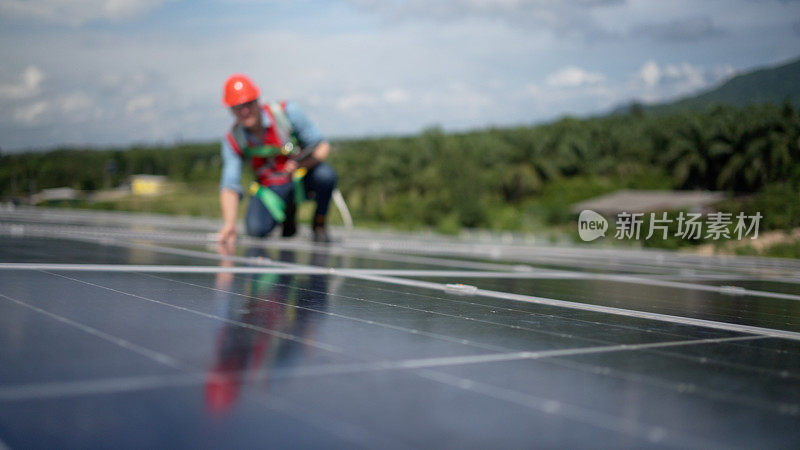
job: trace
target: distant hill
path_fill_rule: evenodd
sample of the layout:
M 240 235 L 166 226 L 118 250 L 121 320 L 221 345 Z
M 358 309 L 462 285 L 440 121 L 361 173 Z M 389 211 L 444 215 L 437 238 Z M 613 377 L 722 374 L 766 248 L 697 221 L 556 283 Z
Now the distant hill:
M 715 88 L 695 95 L 682 98 L 671 102 L 655 104 L 639 104 L 633 103 L 616 108 L 612 113 L 627 113 L 633 108 L 641 107 L 644 111 L 659 113 L 685 109 L 692 110 L 703 109 L 711 105 L 720 104 L 739 106 L 744 106 L 755 103 L 781 103 L 787 99 L 796 106 L 800 108 L 800 58 L 782 65 L 763 68 L 737 75 Z

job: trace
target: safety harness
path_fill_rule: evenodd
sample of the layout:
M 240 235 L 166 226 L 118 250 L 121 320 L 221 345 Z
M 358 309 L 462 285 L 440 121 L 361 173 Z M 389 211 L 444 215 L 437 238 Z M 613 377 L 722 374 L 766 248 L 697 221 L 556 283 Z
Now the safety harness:
M 286 202 L 276 193 L 268 187 L 293 183 L 295 204 L 298 204 L 305 200 L 305 193 L 303 179 L 307 172 L 306 168 L 301 168 L 290 174 L 285 171 L 285 166 L 290 156 L 296 156 L 300 150 L 295 130 L 285 111 L 286 102 L 264 104 L 262 108 L 265 114 L 269 116 L 271 122 L 264 132 L 263 142 L 259 145 L 253 145 L 247 137 L 245 128 L 236 123 L 225 137 L 232 148 L 241 158 L 250 160 L 257 180 L 250 187 L 250 194 L 258 198 L 270 213 L 276 222 L 283 223 L 286 218 Z

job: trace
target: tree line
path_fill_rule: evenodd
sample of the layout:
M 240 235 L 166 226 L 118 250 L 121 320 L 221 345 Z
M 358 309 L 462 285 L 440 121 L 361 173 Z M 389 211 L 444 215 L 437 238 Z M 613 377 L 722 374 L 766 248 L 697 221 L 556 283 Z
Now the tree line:
M 679 112 L 661 115 L 638 112 L 585 119 L 565 118 L 550 124 L 530 127 L 499 128 L 456 134 L 446 134 L 435 128 L 416 136 L 339 142 L 335 160 L 340 171 L 343 190 L 362 215 L 379 221 L 420 223 L 435 225 L 443 220 L 455 220 L 460 226 L 481 227 L 492 225 L 493 214 L 508 214 L 509 206 L 521 214 L 540 199 L 553 200 L 553 185 L 569 191 L 563 198 L 573 202 L 617 188 L 652 188 L 721 190 L 736 194 L 755 194 L 765 190 L 797 193 L 800 176 L 800 114 L 790 103 L 780 105 L 768 104 L 742 108 L 717 106 L 698 112 Z M 564 221 L 569 205 L 559 204 L 553 222 Z M 605 184 L 596 180 L 612 180 Z
M 770 195 L 769 201 L 780 203 L 791 200 L 800 189 L 800 114 L 790 103 L 738 107 L 716 106 L 700 111 L 685 111 L 655 114 L 634 110 L 629 113 L 590 118 L 566 118 L 544 125 L 495 128 L 459 133 L 446 133 L 435 127 L 416 135 L 342 140 L 335 141 L 331 161 L 339 173 L 340 186 L 357 220 L 414 226 L 516 228 L 523 226 L 527 216 L 542 213 L 546 221 L 559 222 L 567 218 L 569 203 L 621 187 L 722 190 L 737 194 Z M 62 149 L 45 153 L 0 155 L 0 197 L 21 196 L 48 187 L 68 186 L 89 191 L 118 185 L 135 173 L 164 174 L 174 181 L 203 182 L 218 180 L 221 162 L 218 142 L 166 147 L 143 147 L 119 150 Z M 789 218 L 787 223 L 798 227 L 797 218 Z

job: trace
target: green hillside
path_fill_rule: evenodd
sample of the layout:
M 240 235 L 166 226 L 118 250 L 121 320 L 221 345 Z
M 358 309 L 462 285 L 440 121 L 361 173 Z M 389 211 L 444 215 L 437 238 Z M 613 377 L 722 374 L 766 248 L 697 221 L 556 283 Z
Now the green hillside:
M 672 112 L 680 110 L 701 110 L 713 105 L 726 105 L 743 107 L 752 104 L 770 103 L 779 104 L 787 100 L 797 107 L 800 106 L 800 58 L 781 65 L 762 68 L 735 76 L 719 86 L 705 92 L 666 103 L 647 105 L 627 105 L 617 109 L 615 113 L 628 112 L 634 109 L 640 109 L 648 112 L 659 113 Z

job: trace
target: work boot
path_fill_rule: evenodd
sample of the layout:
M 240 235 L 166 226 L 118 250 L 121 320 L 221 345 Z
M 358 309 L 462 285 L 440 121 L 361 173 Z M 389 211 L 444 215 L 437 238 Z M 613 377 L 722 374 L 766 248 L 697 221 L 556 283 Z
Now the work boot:
M 288 202 L 286 210 L 286 218 L 282 226 L 282 237 L 291 237 L 295 235 L 297 230 L 296 225 L 296 207 L 294 202 Z
M 315 215 L 312 227 L 313 231 L 313 241 L 320 243 L 328 243 L 331 241 L 326 229 L 325 225 L 326 215 Z

